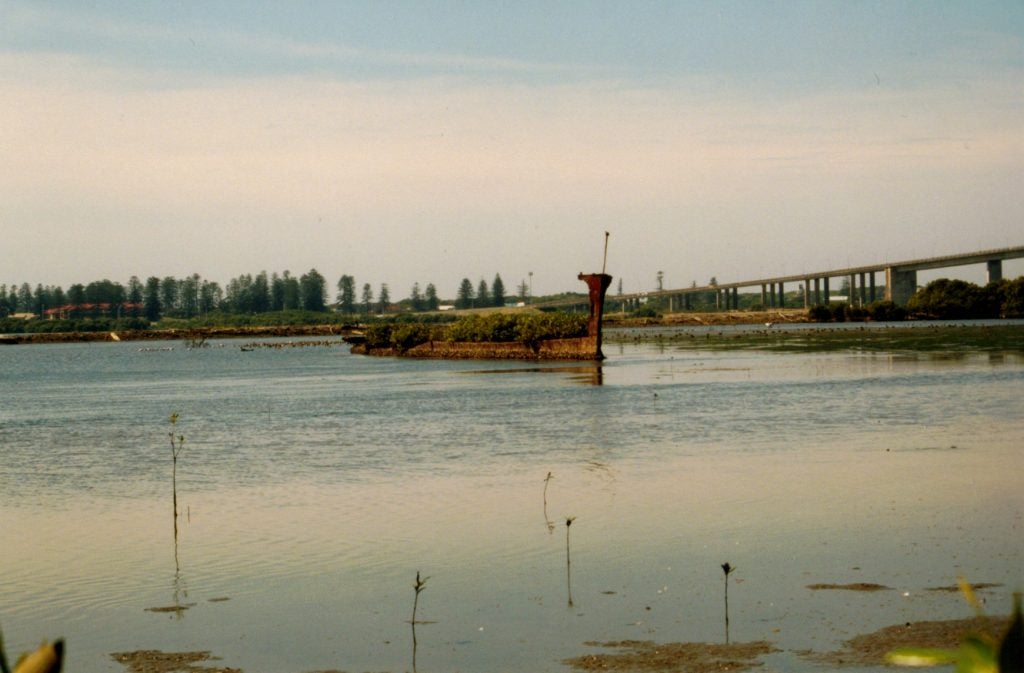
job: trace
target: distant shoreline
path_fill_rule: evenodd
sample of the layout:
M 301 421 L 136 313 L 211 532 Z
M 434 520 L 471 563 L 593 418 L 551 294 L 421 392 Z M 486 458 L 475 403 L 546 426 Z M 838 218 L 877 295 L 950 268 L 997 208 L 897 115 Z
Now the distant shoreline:
M 298 336 L 336 336 L 340 337 L 352 331 L 352 326 L 326 325 L 290 325 L 281 326 L 220 327 L 187 329 L 167 329 L 83 332 L 34 333 L 0 335 L 0 343 L 17 344 L 132 341 L 191 340 L 193 339 L 277 337 Z
M 0 334 L 0 345 L 130 341 L 168 341 L 181 340 L 308 336 L 340 338 L 362 329 L 362 324 L 318 324 L 304 325 L 187 328 L 116 331 Z M 776 309 L 765 311 L 737 311 L 672 313 L 656 317 L 637 317 L 623 316 L 613 313 L 604 315 L 603 328 L 685 327 L 747 325 L 817 324 L 825 329 L 837 323 L 815 323 L 809 319 L 806 309 Z M 908 327 L 919 321 L 907 320 Z M 963 320 L 965 326 L 977 321 Z

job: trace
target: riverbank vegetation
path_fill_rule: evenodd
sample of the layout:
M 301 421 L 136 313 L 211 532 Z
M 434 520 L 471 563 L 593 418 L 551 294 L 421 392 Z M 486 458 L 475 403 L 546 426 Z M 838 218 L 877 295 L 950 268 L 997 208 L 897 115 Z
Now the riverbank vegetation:
M 888 300 L 878 301 L 862 306 L 840 303 L 810 307 L 808 314 L 810 319 L 815 322 L 898 321 L 909 319 L 948 320 L 1019 318 L 1024 317 L 1024 276 L 1013 280 L 1001 280 L 981 286 L 961 280 L 937 279 L 917 291 L 908 301 L 906 307 L 899 306 Z
M 506 298 L 500 274 L 489 284 L 482 279 L 476 287 L 467 279 L 462 280 L 457 298 L 450 304 L 442 303 L 433 284 L 414 285 L 408 298 L 393 302 L 386 284 L 382 284 L 377 295 L 367 283 L 357 298 L 355 278 L 345 275 L 337 282 L 338 293 L 334 304 L 327 301 L 327 281 L 314 269 L 296 278 L 288 273 L 244 275 L 230 281 L 226 291 L 196 275 L 183 279 L 151 277 L 144 283 L 134 276 L 126 286 L 106 280 L 74 286 L 66 293 L 59 287 L 0 286 L 0 334 L 49 334 L 234 329 L 254 327 L 374 327 L 382 339 L 404 344 L 450 338 L 427 329 L 428 324 L 449 324 L 468 311 L 514 310 L 529 311 L 529 287 L 521 282 L 518 301 Z M 717 311 L 694 300 L 690 308 L 707 310 L 676 311 L 661 299 L 627 309 L 624 301 L 608 296 L 605 314 L 606 324 L 717 324 L 806 321 L 831 322 L 1024 318 L 1024 276 L 980 286 L 960 280 L 938 279 L 919 289 L 903 307 L 886 300 L 859 305 L 843 301 L 801 309 L 765 308 L 749 301 L 754 295 L 740 295 L 740 311 Z M 450 340 L 530 341 L 526 326 L 496 319 L 491 323 L 461 323 L 464 334 Z M 552 297 L 537 298 L 537 302 L 578 299 L 577 311 L 586 306 L 586 296 L 566 293 Z M 789 306 L 803 305 L 802 296 L 786 300 Z M 477 328 L 490 335 L 485 340 L 473 333 Z M 561 332 L 550 324 L 541 333 Z M 502 333 L 519 329 L 519 337 Z
M 380 321 L 368 326 L 365 331 L 365 343 L 369 349 L 391 348 L 403 352 L 420 344 L 432 341 L 486 343 L 503 343 L 518 342 L 534 347 L 542 340 L 580 337 L 587 335 L 587 317 L 578 314 L 550 313 L 492 313 L 468 315 L 448 324 L 404 321 Z

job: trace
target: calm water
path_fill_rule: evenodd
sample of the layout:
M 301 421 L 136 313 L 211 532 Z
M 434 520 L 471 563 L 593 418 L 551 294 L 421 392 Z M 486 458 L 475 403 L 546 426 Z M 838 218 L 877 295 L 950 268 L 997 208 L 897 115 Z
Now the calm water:
M 927 590 L 953 584 L 957 575 L 1002 585 L 983 594 L 992 613 L 1008 612 L 1011 592 L 1024 586 L 1024 354 L 714 353 L 641 345 L 607 346 L 604 366 L 412 361 L 352 356 L 342 347 L 240 349 L 237 341 L 191 351 L 174 342 L 0 346 L 0 618 L 9 652 L 28 650 L 44 637 L 66 637 L 69 673 L 124 670 L 108 654 L 136 649 L 207 650 L 249 673 L 323 670 L 528 672 L 569 670 L 561 660 L 594 651 L 585 640 L 725 641 L 721 563 L 737 566 L 730 587 L 730 641 L 768 639 L 783 651 L 765 658 L 765 671 L 817 671 L 796 650 L 834 651 L 847 638 L 896 623 L 970 615 L 956 594 Z M 174 411 L 186 445 L 178 466 L 180 536 L 174 545 L 168 416 Z M 807 590 L 809 583 L 877 582 L 894 590 L 870 593 Z M 410 623 L 416 571 L 430 577 L 419 601 L 414 662 Z M 571 576 L 566 567 L 566 518 L 576 517 L 571 529 Z

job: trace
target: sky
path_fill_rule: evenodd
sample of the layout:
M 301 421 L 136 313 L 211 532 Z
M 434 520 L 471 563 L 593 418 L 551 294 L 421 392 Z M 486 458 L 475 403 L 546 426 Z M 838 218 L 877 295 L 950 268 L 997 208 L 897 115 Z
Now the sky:
M 432 282 L 442 297 L 453 297 L 461 280 L 502 278 L 509 293 L 529 278 L 535 295 L 584 290 L 576 274 L 601 270 L 608 231 L 607 269 L 627 293 L 655 289 L 659 270 L 666 288 L 786 275 L 1024 244 L 1024 2 L 1010 1 L 572 1 L 167 1 L 0 1 L 0 283 L 57 285 L 197 274 L 223 284 L 238 275 L 316 269 L 333 285 L 343 273 L 376 288 L 387 282 L 393 300 Z

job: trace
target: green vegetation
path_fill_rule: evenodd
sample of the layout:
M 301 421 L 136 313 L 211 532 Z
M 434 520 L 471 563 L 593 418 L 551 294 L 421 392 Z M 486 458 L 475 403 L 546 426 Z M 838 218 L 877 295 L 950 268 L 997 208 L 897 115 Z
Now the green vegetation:
M 945 320 L 1019 318 L 1024 317 L 1024 276 L 1013 280 L 1002 280 L 981 286 L 961 280 L 939 279 L 918 290 L 910 299 L 905 308 L 886 300 L 874 302 L 864 307 L 857 307 L 842 303 L 812 306 L 808 312 L 809 319 L 816 322 L 875 321 L 898 321 L 908 319 L 930 319 Z
M 544 340 L 585 336 L 587 332 L 587 320 L 585 316 L 560 313 L 542 313 L 518 314 L 492 313 L 484 315 L 472 315 L 461 318 L 447 325 L 430 324 L 420 321 L 383 321 L 372 324 L 367 329 L 365 335 L 367 346 L 371 348 L 394 348 L 403 352 L 417 345 L 431 341 L 464 342 L 518 342 L 533 346 Z
M 940 666 L 954 664 L 956 673 L 1006 673 L 1024 670 L 1024 617 L 1022 613 L 1022 599 L 1020 591 L 1013 594 L 1013 610 L 1010 625 L 1001 637 L 982 631 L 968 633 L 963 639 L 959 648 L 953 650 L 926 648 L 903 648 L 889 652 L 886 656 L 887 663 L 898 665 L 919 667 L 926 666 Z M 959 578 L 958 583 L 964 596 L 979 618 L 984 618 L 984 612 L 970 585 L 963 578 Z
M 1013 280 L 1003 280 L 980 287 L 974 284 L 958 280 L 941 279 L 934 281 L 916 293 L 908 302 L 908 310 L 913 316 L 941 319 L 996 318 L 1011 318 L 1024 317 L 1024 276 Z

